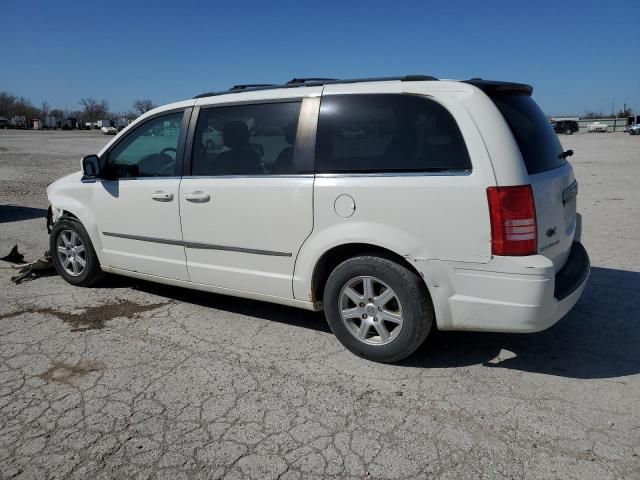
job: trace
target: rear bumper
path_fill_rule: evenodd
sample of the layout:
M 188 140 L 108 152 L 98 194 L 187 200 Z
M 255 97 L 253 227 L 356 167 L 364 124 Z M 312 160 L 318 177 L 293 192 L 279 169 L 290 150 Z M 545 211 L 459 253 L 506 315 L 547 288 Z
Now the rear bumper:
M 579 299 L 587 283 L 590 267 L 588 254 L 580 242 L 574 242 L 569 256 L 563 269 L 556 274 L 552 263 L 545 257 L 538 255 L 527 257 L 496 257 L 487 264 L 464 264 L 452 262 L 417 262 L 429 285 L 436 310 L 437 326 L 443 330 L 463 330 L 505 332 L 535 332 L 545 330 L 553 325 L 568 313 Z

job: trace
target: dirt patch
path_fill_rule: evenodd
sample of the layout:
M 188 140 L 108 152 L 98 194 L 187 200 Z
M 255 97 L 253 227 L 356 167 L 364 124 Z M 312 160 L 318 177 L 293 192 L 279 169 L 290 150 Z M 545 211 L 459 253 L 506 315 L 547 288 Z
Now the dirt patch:
M 81 381 L 85 377 L 91 373 L 104 370 L 105 366 L 100 362 L 82 361 L 74 365 L 68 364 L 61 361 L 55 361 L 49 369 L 38 376 L 38 377 L 47 382 L 55 382 L 73 386 L 77 386 Z
M 139 304 L 126 299 L 117 303 L 88 307 L 83 313 L 72 313 L 49 307 L 35 308 L 29 308 L 16 312 L 0 315 L 0 320 L 9 318 L 13 318 L 25 314 L 32 314 L 37 313 L 51 315 L 70 325 L 72 332 L 78 332 L 90 330 L 102 329 L 107 322 L 115 318 L 137 318 L 141 313 L 156 309 L 170 302 L 146 304 Z

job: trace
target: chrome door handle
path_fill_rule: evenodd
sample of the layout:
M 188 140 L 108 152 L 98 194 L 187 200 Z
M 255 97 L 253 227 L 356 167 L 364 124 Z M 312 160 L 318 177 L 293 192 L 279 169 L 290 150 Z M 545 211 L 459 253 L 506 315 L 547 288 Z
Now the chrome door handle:
M 184 196 L 186 200 L 195 203 L 204 203 L 209 201 L 211 197 L 208 193 L 201 191 L 195 191 L 190 193 L 186 193 Z
M 156 191 L 151 194 L 151 198 L 154 200 L 162 202 L 168 202 L 172 201 L 174 196 L 172 193 L 168 193 L 163 191 Z

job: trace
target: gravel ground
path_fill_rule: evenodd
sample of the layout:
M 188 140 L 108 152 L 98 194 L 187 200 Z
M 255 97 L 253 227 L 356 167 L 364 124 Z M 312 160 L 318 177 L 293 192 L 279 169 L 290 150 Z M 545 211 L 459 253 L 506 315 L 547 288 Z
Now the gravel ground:
M 560 137 L 565 147 L 577 152 L 571 159 L 580 183 L 579 207 L 584 217 L 584 241 L 594 264 L 589 286 L 575 309 L 554 328 L 539 334 L 435 333 L 415 355 L 398 365 L 381 365 L 362 360 L 345 351 L 330 333 L 321 314 L 114 277 L 96 289 L 72 288 L 54 274 L 15 287 L 7 270 L 0 270 L 0 477 L 5 478 L 334 478 L 570 478 L 581 479 L 640 478 L 640 218 L 639 214 L 640 138 L 619 134 L 580 134 Z M 47 243 L 43 220 L 46 183 L 78 168 L 80 156 L 97 151 L 109 138 L 94 132 L 0 132 L 0 249 L 17 242 L 30 260 L 40 255 Z

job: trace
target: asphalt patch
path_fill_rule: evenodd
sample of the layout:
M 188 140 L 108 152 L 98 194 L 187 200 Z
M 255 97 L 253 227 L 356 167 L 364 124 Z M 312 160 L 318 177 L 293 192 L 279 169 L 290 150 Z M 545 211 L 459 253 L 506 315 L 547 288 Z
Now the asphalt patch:
M 100 362 L 85 361 L 81 361 L 74 365 L 59 361 L 55 361 L 49 369 L 37 377 L 47 382 L 55 382 L 67 385 L 76 386 L 85 377 L 91 373 L 101 371 L 105 368 L 104 364 Z

